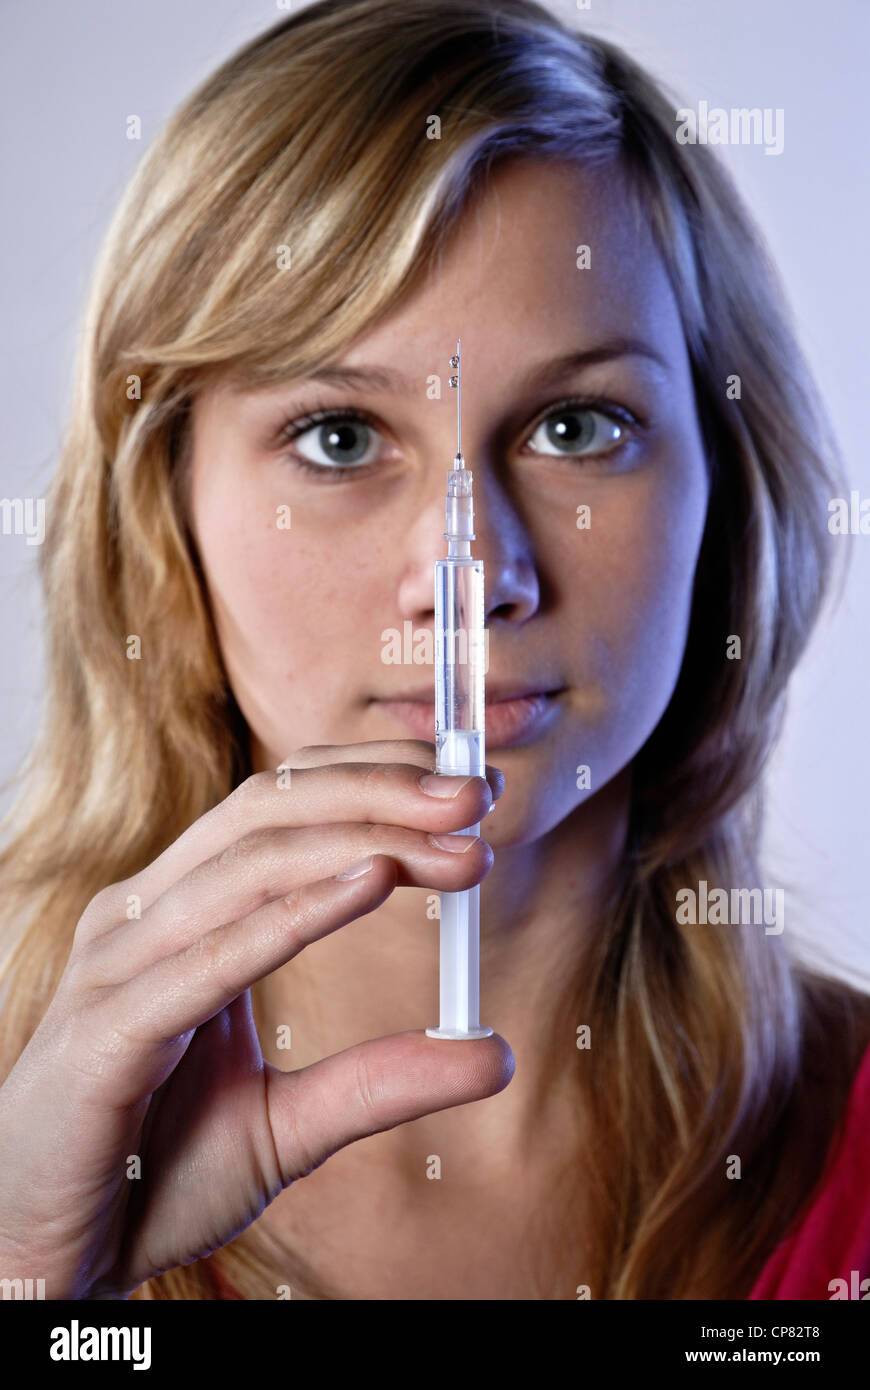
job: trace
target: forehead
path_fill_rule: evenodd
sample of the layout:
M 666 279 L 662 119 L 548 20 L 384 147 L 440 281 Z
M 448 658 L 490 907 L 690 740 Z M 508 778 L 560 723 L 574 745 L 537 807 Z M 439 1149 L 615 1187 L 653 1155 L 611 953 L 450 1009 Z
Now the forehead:
M 489 360 L 499 354 L 499 343 L 513 356 L 527 345 L 576 344 L 625 335 L 644 338 L 670 359 L 683 355 L 683 333 L 676 301 L 646 218 L 637 216 L 620 167 L 586 169 L 570 164 L 524 159 L 496 168 L 485 191 L 468 209 L 433 272 L 392 315 L 343 356 L 348 365 L 361 364 L 374 353 L 408 351 L 411 342 L 427 356 L 443 356 L 444 339 L 473 337 L 479 351 L 484 339 Z

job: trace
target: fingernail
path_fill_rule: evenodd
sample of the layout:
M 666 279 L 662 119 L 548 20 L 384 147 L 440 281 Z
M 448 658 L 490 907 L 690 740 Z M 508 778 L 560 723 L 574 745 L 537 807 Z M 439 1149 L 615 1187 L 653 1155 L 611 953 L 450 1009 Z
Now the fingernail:
M 456 853 L 465 853 L 474 845 L 476 837 L 469 837 L 464 840 L 457 840 L 456 835 L 446 834 L 442 836 L 430 834 L 428 838 L 432 844 L 441 849 Z
M 358 862 L 343 872 L 334 876 L 338 880 L 349 880 L 361 876 L 370 870 L 373 865 L 373 856 L 371 855 L 365 859 Z
M 427 795 L 444 798 L 454 798 L 473 778 L 469 777 L 462 778 L 440 774 L 424 773 L 418 777 L 418 782 L 421 788 Z

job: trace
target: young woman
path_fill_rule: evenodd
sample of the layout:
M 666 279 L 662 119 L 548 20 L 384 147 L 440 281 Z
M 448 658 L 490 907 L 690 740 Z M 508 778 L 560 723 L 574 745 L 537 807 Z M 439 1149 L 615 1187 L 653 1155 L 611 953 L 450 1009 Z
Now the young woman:
M 686 920 L 686 893 L 770 889 L 757 859 L 761 775 L 828 578 L 827 500 L 839 491 L 837 455 L 761 241 L 711 148 L 675 141 L 675 104 L 617 47 L 570 31 L 527 0 L 404 0 L 325 0 L 281 23 L 236 54 L 188 100 L 147 152 L 107 238 L 86 319 L 75 409 L 50 501 L 44 567 L 50 652 L 47 717 L 2 859 L 6 942 L 0 1118 L 0 1265 L 47 1279 L 48 1297 L 432 1299 L 831 1298 L 831 1280 L 870 1268 L 862 1120 L 870 1110 L 870 999 L 794 957 L 787 922 Z M 433 561 L 443 554 L 443 490 L 455 447 L 455 396 L 445 388 L 456 337 L 463 340 L 463 451 L 474 474 L 477 536 L 487 576 L 489 776 L 435 787 L 431 667 L 383 660 L 388 632 L 432 632 Z M 473 1043 L 427 1038 L 437 1012 L 437 892 L 481 884 L 481 1017 L 498 1032 Z M 482 820 L 482 836 L 430 840 Z

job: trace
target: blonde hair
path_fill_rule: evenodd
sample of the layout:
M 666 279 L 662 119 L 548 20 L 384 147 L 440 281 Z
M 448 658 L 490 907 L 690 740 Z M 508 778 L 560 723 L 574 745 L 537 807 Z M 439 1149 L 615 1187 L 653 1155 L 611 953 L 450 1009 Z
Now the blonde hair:
M 566 1298 L 583 1282 L 596 1298 L 741 1298 L 816 1181 L 867 1031 L 866 998 L 790 960 L 782 940 L 751 927 L 683 928 L 675 921 L 675 891 L 689 883 L 756 885 L 761 772 L 780 725 L 787 680 L 806 644 L 827 581 L 826 500 L 837 491 L 837 453 L 760 237 L 710 148 L 676 143 L 673 104 L 639 66 L 611 43 L 572 31 L 529 0 L 403 0 L 400 23 L 391 0 L 324 0 L 277 24 L 233 55 L 187 99 L 149 149 L 120 204 L 100 257 L 86 314 L 72 415 L 50 497 L 42 558 L 48 646 L 46 710 L 0 862 L 5 909 L 1 1073 L 5 1076 L 40 1020 L 63 970 L 78 917 L 96 890 L 140 870 L 249 772 L 246 727 L 227 683 L 183 506 L 191 399 L 222 372 L 254 387 L 312 372 L 398 304 L 429 270 L 497 162 L 517 156 L 623 168 L 628 178 L 626 212 L 650 223 L 680 307 L 711 472 L 711 499 L 683 668 L 668 711 L 634 762 L 630 838 L 619 889 L 585 964 L 559 1046 L 581 1020 L 591 1025 L 594 1049 L 578 1055 L 578 1098 L 599 1148 L 572 1163 L 564 1181 L 590 1193 L 581 1265 L 566 1251 Z M 280 1282 L 339 1297 L 315 1279 L 301 1251 L 278 1250 L 256 1223 L 213 1257 L 148 1280 L 134 1298 L 213 1298 L 215 1265 L 247 1297 L 273 1297 Z M 726 1156 L 742 1156 L 744 1181 L 726 1182 Z M 743 635 L 742 660 L 723 659 L 728 634 Z M 735 373 L 743 383 L 740 403 L 725 399 L 724 382 Z M 139 634 L 144 660 L 126 660 L 125 640 Z M 290 247 L 291 272 L 277 270 L 279 247 Z M 427 138 L 433 114 L 441 117 L 440 138 Z

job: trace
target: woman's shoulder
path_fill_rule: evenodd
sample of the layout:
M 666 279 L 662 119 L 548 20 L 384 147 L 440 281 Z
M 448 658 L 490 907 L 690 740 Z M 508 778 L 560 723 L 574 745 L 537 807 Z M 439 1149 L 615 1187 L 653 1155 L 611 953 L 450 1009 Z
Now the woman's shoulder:
M 846 986 L 827 990 L 825 1002 L 848 1026 L 845 1034 L 835 1035 L 838 1046 L 831 1046 L 826 1059 L 817 1057 L 809 1064 L 820 1085 L 831 1084 L 830 1066 L 844 1069 L 837 1079 L 845 1091 L 845 1101 L 829 1145 L 822 1174 L 790 1229 L 771 1255 L 748 1297 L 752 1299 L 870 1299 L 870 998 Z

